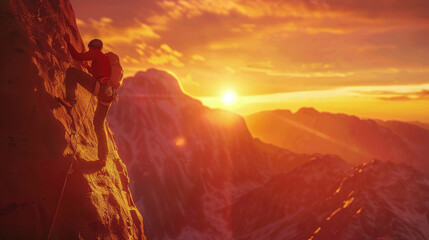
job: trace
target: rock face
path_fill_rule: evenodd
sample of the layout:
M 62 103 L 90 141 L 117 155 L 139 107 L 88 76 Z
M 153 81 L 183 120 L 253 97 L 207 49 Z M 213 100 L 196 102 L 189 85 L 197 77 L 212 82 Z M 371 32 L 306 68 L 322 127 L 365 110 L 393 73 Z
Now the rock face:
M 75 16 L 68 0 L 51 0 L 35 1 L 13 0 L 0 2 L 1 59 L 0 131 L 1 135 L 0 188 L 2 195 L 0 202 L 0 239 L 45 239 L 48 234 L 68 168 L 72 160 L 76 158 L 72 173 L 69 177 L 52 234 L 51 239 L 145 239 L 143 232 L 142 217 L 133 202 L 128 186 L 129 181 L 126 168 L 118 156 L 116 147 L 109 130 L 109 154 L 107 164 L 104 168 L 97 166 L 97 142 L 92 123 L 96 101 L 84 89 L 79 87 L 77 92 L 78 102 L 70 113 L 63 107 L 58 105 L 55 99 L 59 96 L 64 96 L 64 77 L 66 69 L 71 66 L 79 67 L 68 55 L 62 36 L 67 33 L 71 36 L 72 42 L 78 49 L 83 50 L 83 44 L 76 26 Z
M 425 129 L 411 124 L 391 121 L 386 122 L 360 118 L 344 114 L 336 114 L 321 112 L 311 108 L 303 108 L 295 113 L 285 110 L 266 111 L 246 116 L 246 121 L 252 134 L 263 141 L 300 153 L 326 153 L 337 154 L 347 161 L 352 163 L 357 164 L 377 159 L 396 162 L 403 162 L 429 173 L 429 166 L 427 159 L 429 152 L 429 131 Z

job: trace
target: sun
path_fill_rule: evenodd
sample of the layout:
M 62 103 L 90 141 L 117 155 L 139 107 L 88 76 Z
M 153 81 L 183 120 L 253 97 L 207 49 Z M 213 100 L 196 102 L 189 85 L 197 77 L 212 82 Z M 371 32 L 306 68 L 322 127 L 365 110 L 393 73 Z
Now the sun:
M 230 106 L 234 105 L 237 101 L 237 95 L 234 91 L 230 90 L 228 90 L 224 92 L 222 96 L 222 101 L 224 105 Z

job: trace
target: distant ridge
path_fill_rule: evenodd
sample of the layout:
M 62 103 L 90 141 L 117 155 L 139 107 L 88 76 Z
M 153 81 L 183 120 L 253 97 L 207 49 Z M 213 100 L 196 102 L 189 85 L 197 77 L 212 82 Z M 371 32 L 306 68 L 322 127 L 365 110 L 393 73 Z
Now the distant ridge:
M 394 162 L 404 162 L 429 173 L 429 164 L 427 160 L 429 153 L 429 130 L 413 124 L 399 121 L 385 121 L 359 118 L 355 116 L 337 113 L 320 112 L 313 108 L 301 108 L 295 114 L 288 110 L 277 110 L 260 112 L 244 117 L 252 134 L 263 141 L 300 153 L 312 153 L 316 152 L 337 154 L 350 163 L 362 163 L 373 159 L 390 160 Z

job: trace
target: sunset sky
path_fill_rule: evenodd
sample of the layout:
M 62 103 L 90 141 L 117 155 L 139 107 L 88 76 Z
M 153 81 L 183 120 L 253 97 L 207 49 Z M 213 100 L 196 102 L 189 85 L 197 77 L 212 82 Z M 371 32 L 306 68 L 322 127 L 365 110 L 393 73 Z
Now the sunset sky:
M 257 111 L 281 108 L 295 110 L 303 106 L 314 107 L 322 111 L 341 112 L 360 116 L 387 119 L 429 121 L 429 0 L 363 0 L 359 1 L 339 0 L 179 0 L 158 1 L 140 0 L 71 0 L 77 19 L 80 32 L 85 42 L 95 38 L 103 39 L 107 51 L 113 50 L 120 56 L 127 75 L 132 76 L 135 72 L 152 67 L 169 70 L 178 77 L 184 89 L 188 94 L 200 99 L 208 106 L 226 108 L 244 115 Z M 228 105 L 222 104 L 222 93 L 229 90 L 237 94 L 237 104 Z

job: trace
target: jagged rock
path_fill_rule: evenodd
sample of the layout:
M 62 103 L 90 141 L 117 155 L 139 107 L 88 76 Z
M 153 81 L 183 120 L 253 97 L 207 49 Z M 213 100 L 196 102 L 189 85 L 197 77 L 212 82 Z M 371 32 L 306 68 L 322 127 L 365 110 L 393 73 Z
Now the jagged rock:
M 1 56 L 0 73 L 1 79 L 0 116 L 1 150 L 0 172 L 2 196 L 0 202 L 0 239 L 43 239 L 47 237 L 68 168 L 76 148 L 76 161 L 67 183 L 64 195 L 52 233 L 52 239 L 144 239 L 142 218 L 135 206 L 128 188 L 127 172 L 118 155 L 113 140 L 109 137 L 109 154 L 107 165 L 103 168 L 97 165 L 97 142 L 93 128 L 92 121 L 96 102 L 89 93 L 79 87 L 77 92 L 78 102 L 70 114 L 55 101 L 56 97 L 64 95 L 64 77 L 66 69 L 71 66 L 79 66 L 69 58 L 62 36 L 67 33 L 71 36 L 72 42 L 79 50 L 83 50 L 83 44 L 76 26 L 76 21 L 70 2 L 66 0 L 48 0 L 32 1 L 18 0 L 16 1 L 2 1 L 0 16 L 1 40 L 0 48 Z
M 427 239 L 429 235 L 427 213 L 429 209 L 429 177 L 423 173 L 403 163 L 399 164 L 377 160 L 360 165 L 354 168 L 348 168 L 344 161 L 323 157 L 306 163 L 292 171 L 288 173 L 279 175 L 257 189 L 242 196 L 232 209 L 233 228 L 235 239 L 319 239 L 323 240 L 334 239 Z

